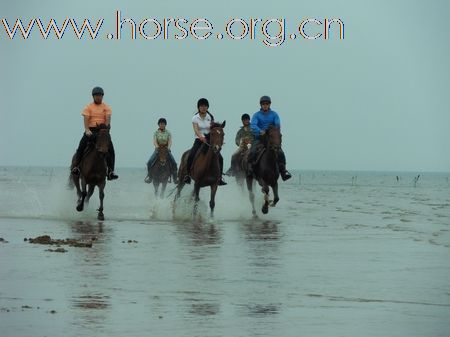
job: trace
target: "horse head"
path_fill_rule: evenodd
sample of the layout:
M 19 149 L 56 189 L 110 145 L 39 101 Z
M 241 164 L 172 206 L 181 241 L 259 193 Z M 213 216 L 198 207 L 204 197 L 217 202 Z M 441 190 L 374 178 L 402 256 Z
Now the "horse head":
M 167 161 L 168 151 L 168 146 L 166 145 L 159 145 L 158 150 L 158 161 L 164 166 Z
M 97 125 L 97 127 L 98 132 L 96 136 L 95 147 L 98 152 L 105 154 L 108 152 L 109 147 L 111 140 L 109 131 L 110 127 L 104 124 Z
M 222 146 L 224 142 L 224 132 L 223 130 L 225 126 L 226 122 L 225 120 L 222 124 L 218 123 L 214 123 L 211 125 L 210 134 L 210 145 L 214 152 L 217 153 L 221 151 Z

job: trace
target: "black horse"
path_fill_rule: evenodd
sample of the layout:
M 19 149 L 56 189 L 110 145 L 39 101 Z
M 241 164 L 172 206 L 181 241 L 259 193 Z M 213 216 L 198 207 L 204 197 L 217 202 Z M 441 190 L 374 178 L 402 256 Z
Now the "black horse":
M 249 196 L 252 206 L 252 212 L 254 217 L 256 217 L 256 212 L 254 202 L 253 181 L 256 180 L 262 188 L 262 191 L 264 195 L 264 202 L 261 210 L 263 214 L 268 214 L 269 198 L 269 187 L 271 187 L 274 195 L 274 199 L 271 206 L 275 206 L 279 200 L 278 189 L 279 168 L 277 164 L 278 160 L 278 155 L 281 149 L 281 136 L 280 129 L 272 126 L 267 129 L 265 136 L 261 136 L 260 149 L 256 149 L 257 153 L 257 161 L 253 169 L 253 175 L 247 175 L 246 180 Z
M 98 210 L 98 220 L 104 220 L 103 208 L 104 190 L 106 183 L 107 168 L 106 159 L 111 140 L 109 132 L 109 127 L 104 124 L 102 124 L 97 127 L 97 131 L 90 137 L 93 137 L 92 141 L 88 146 L 83 156 L 79 166 L 80 170 L 80 176 L 71 174 L 71 178 L 73 183 L 76 188 L 78 197 L 76 210 L 81 212 L 84 208 L 84 203 L 87 203 L 92 195 L 96 186 L 98 187 L 99 191 L 100 206 Z M 88 191 L 85 190 L 88 185 Z

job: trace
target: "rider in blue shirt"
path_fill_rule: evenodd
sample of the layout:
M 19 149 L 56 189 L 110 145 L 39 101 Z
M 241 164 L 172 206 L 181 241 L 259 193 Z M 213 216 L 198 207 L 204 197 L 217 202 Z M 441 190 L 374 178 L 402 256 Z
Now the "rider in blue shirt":
M 261 109 L 253 114 L 250 125 L 252 131 L 254 135 L 254 139 L 252 145 L 250 149 L 249 162 L 249 174 L 253 174 L 253 166 L 256 160 L 256 153 L 257 147 L 260 142 L 260 136 L 265 134 L 266 131 L 270 125 L 280 128 L 280 119 L 278 113 L 270 109 L 271 101 L 270 96 L 261 96 L 260 103 Z M 286 158 L 284 153 L 281 148 L 278 157 L 278 166 L 281 176 L 284 181 L 291 178 L 291 174 L 286 170 Z

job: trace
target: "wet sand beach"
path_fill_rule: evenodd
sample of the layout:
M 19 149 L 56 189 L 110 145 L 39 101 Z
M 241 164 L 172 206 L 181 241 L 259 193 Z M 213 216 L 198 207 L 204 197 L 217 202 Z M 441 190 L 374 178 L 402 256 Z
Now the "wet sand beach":
M 151 219 L 149 208 L 130 219 L 120 217 L 120 184 L 111 185 L 107 202 L 109 209 L 103 222 L 95 220 L 96 199 L 91 200 L 90 211 L 81 215 L 72 210 L 72 203 L 65 210 L 67 214 L 51 218 L 45 209 L 39 214 L 19 217 L 12 211 L 0 218 L 0 283 L 0 335 L 4 337 L 31 336 L 339 336 L 449 336 L 450 298 L 450 242 L 448 208 L 449 203 L 445 188 L 421 189 L 367 186 L 304 184 L 301 189 L 295 183 L 283 185 L 281 203 L 265 217 L 255 220 L 241 214 L 241 209 L 235 204 L 233 214 L 226 214 L 222 201 L 227 198 L 227 191 L 219 195 L 217 218 L 199 222 L 171 219 L 164 201 Z M 26 239 L 48 234 L 53 239 L 70 239 L 93 243 L 91 247 L 60 246 L 67 252 L 47 251 L 58 247 L 32 243 Z M 39 188 L 37 184 L 27 183 L 29 189 Z M 233 206 L 233 200 L 229 197 L 227 206 Z

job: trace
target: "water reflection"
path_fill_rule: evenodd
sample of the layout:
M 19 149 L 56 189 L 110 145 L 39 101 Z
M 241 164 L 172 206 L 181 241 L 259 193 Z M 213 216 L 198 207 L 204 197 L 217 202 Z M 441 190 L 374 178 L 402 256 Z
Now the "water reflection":
M 251 329 L 247 329 L 247 336 L 272 335 L 276 335 L 276 327 L 279 326 L 279 314 L 282 309 L 282 303 L 280 303 L 280 291 L 284 282 L 282 253 L 281 248 L 284 242 L 283 237 L 283 233 L 280 229 L 279 222 L 268 220 L 253 219 L 242 224 L 239 230 L 243 232 L 242 236 L 246 248 L 243 252 L 241 269 L 247 270 L 241 282 L 246 289 L 245 294 L 244 301 L 237 304 L 237 315 L 252 318 Z
M 78 308 L 85 309 L 104 309 L 108 307 L 109 307 L 109 296 L 104 296 L 103 294 L 93 293 L 94 294 L 85 295 L 73 298 L 72 299 L 73 306 Z
M 180 237 L 184 243 L 192 244 L 194 246 L 204 246 L 217 245 L 221 243 L 221 231 L 219 227 L 214 224 L 210 224 L 199 222 L 195 222 L 189 223 L 185 222 L 183 223 L 176 223 L 176 229 L 178 233 L 182 234 Z M 185 242 L 187 238 L 188 242 Z
M 210 303 L 206 302 L 204 303 L 192 303 L 190 313 L 192 313 L 201 316 L 209 316 L 218 314 L 219 312 L 220 307 L 218 303 Z
M 267 240 L 276 241 L 280 239 L 280 234 L 278 228 L 278 223 L 273 221 L 267 220 L 265 221 L 253 220 L 248 222 L 244 223 L 245 234 L 247 240 Z
M 86 241 L 92 240 L 93 244 L 91 248 L 83 248 L 73 249 L 70 254 L 73 258 L 69 273 L 70 277 L 69 283 L 72 287 L 68 290 L 71 294 L 70 299 L 73 316 L 73 325 L 84 327 L 90 331 L 101 330 L 105 328 L 108 312 L 111 308 L 110 297 L 105 286 L 109 278 L 109 267 L 112 261 L 109 242 L 111 237 L 111 228 L 105 234 L 104 222 L 79 221 L 68 224 L 74 239 Z
M 281 304 L 279 303 L 275 304 L 269 303 L 271 304 L 248 304 L 244 306 L 244 314 L 248 315 L 249 316 L 254 316 L 258 317 L 262 316 L 273 315 L 278 314 L 280 309 Z

